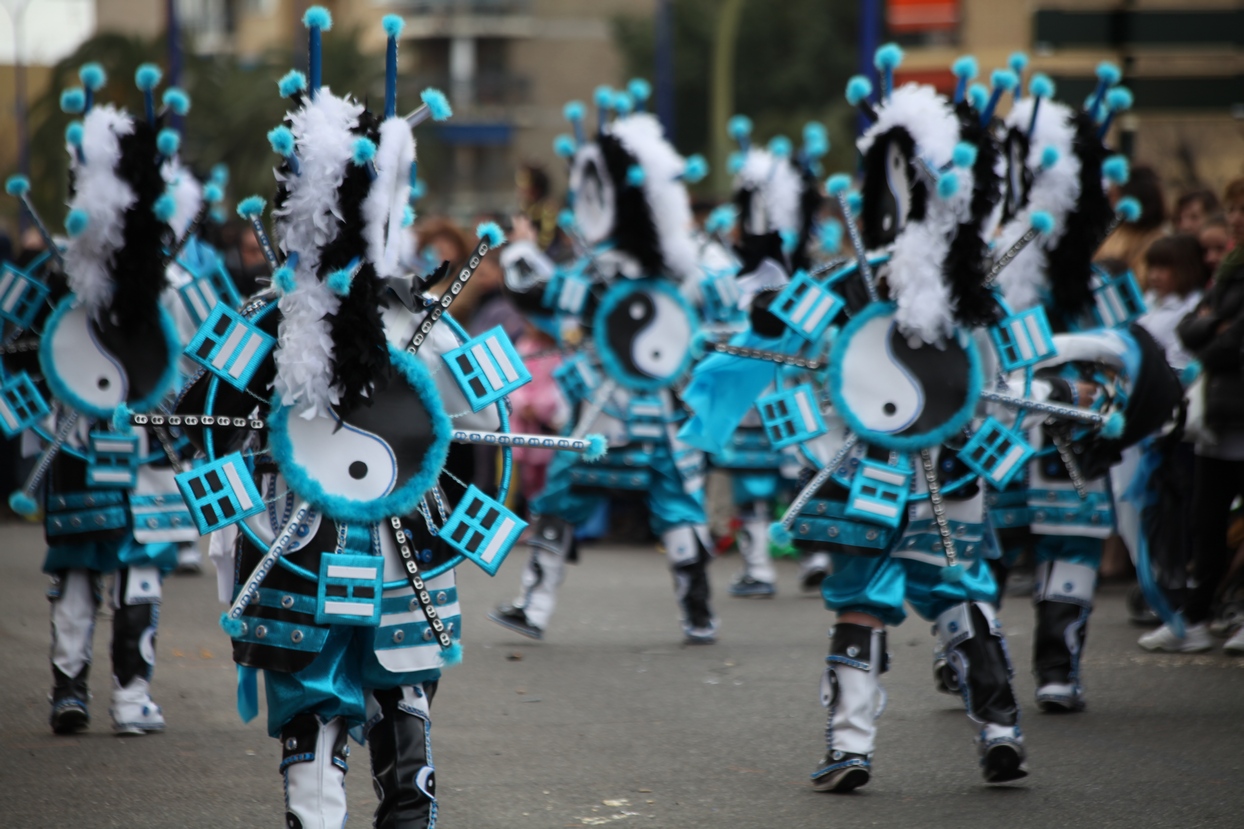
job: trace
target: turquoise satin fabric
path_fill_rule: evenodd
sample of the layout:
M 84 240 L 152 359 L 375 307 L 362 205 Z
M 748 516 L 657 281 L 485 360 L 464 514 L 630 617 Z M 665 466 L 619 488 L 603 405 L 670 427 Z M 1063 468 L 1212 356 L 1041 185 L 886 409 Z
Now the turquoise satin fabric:
M 961 562 L 967 568 L 960 582 L 947 582 L 942 579 L 943 568 L 919 561 L 882 556 L 870 557 L 831 553 L 831 573 L 822 584 L 822 595 L 827 608 L 838 613 L 854 611 L 874 616 L 889 626 L 896 626 L 906 618 L 904 602 L 908 602 L 921 617 L 931 621 L 952 606 L 968 601 L 995 602 L 998 590 L 996 582 L 983 557 Z
M 1078 536 L 1063 536 L 1045 535 L 1038 538 L 1036 544 L 1036 558 L 1039 563 L 1050 561 L 1066 561 L 1097 569 L 1100 565 L 1104 544 L 1104 539 Z
M 49 546 L 43 565 L 43 572 L 50 574 L 69 569 L 82 569 L 108 574 L 125 567 L 138 567 L 153 566 L 165 573 L 171 572 L 177 565 L 177 545 L 173 543 L 140 544 L 128 536 L 122 539 L 100 542 L 81 542 Z

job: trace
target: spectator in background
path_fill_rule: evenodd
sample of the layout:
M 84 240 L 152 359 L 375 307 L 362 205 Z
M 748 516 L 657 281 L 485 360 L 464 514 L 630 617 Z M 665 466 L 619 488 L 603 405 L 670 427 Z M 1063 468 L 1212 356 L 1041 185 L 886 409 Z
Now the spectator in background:
M 1138 321 L 1165 349 L 1168 363 L 1179 372 L 1193 359 L 1184 349 L 1176 333 L 1176 328 L 1184 317 L 1195 309 L 1200 300 L 1209 275 L 1205 268 L 1203 251 L 1195 235 L 1177 234 L 1156 239 L 1145 253 L 1149 289 L 1144 296 L 1148 310 Z
M 548 175 L 543 166 L 532 162 L 527 162 L 520 165 L 516 173 L 516 197 L 520 214 L 530 222 L 534 231 L 535 242 L 542 251 L 547 251 L 553 246 L 558 234 L 558 207 L 550 198 L 550 183 Z
M 1110 188 L 1112 201 L 1129 196 L 1137 200 L 1141 208 L 1141 214 L 1135 222 L 1124 222 L 1103 242 L 1096 255 L 1096 259 L 1112 258 L 1122 260 L 1134 274 L 1142 291 L 1146 291 L 1148 286 L 1145 269 L 1144 254 L 1151 243 L 1162 234 L 1166 215 L 1159 177 L 1152 168 L 1144 165 L 1137 165 L 1131 169 L 1129 181 L 1125 185 Z
M 1221 210 L 1219 200 L 1211 189 L 1197 189 L 1182 194 L 1176 201 L 1173 220 L 1174 231 L 1183 234 L 1199 234 L 1203 228 L 1207 219 Z
M 552 375 L 562 362 L 555 338 L 529 320 L 517 347 L 532 378 L 530 382 L 512 392 L 510 397 L 513 413 L 511 422 L 514 431 L 522 433 L 558 435 L 569 419 L 570 409 Z M 543 491 L 554 450 L 518 446 L 513 452 L 522 492 L 528 500 Z
M 1232 249 L 1233 242 L 1225 215 L 1218 213 L 1206 219 L 1198 235 L 1198 239 L 1202 247 L 1206 269 L 1211 278 L 1217 271 L 1228 252 Z

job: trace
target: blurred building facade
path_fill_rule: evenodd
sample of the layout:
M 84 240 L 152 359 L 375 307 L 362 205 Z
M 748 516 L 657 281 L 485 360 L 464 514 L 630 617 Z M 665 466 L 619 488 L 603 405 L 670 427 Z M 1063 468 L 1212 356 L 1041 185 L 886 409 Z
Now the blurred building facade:
M 986 84 L 990 69 L 1005 67 L 1010 53 L 1023 49 L 1031 58 L 1029 72 L 1040 71 L 1055 79 L 1058 99 L 1079 103 L 1091 92 L 1097 63 L 1112 60 L 1124 70 L 1124 83 L 1135 93 L 1136 109 L 1116 122 L 1113 144 L 1131 154 L 1136 162 L 1155 166 L 1171 194 L 1198 185 L 1219 188 L 1231 178 L 1244 174 L 1244 7 L 1236 0 L 922 0 L 889 0 L 884 11 L 886 28 L 905 45 L 907 53 L 900 79 L 921 80 L 951 91 L 955 82 L 948 68 L 957 56 L 967 53 L 977 55 Z
M 560 110 L 570 98 L 588 99 L 596 85 L 623 83 L 621 57 L 613 39 L 612 22 L 619 15 L 652 15 L 656 0 L 327 0 L 337 30 L 360 29 L 363 48 L 380 53 L 386 42 L 379 22 L 384 15 L 397 14 L 405 18 L 399 67 L 403 98 L 415 106 L 418 90 L 433 85 L 448 94 L 456 115 L 445 124 L 420 130 L 421 174 L 430 186 L 420 212 L 445 211 L 466 219 L 483 212 L 505 212 L 515 207 L 514 170 L 521 160 L 541 160 L 560 186 L 565 170 L 550 148 L 555 135 L 567 129 Z M 200 52 L 232 53 L 242 60 L 298 42 L 302 37 L 301 17 L 311 3 L 306 0 L 175 0 L 187 47 Z M 166 0 L 97 0 L 99 28 L 153 36 L 163 31 Z

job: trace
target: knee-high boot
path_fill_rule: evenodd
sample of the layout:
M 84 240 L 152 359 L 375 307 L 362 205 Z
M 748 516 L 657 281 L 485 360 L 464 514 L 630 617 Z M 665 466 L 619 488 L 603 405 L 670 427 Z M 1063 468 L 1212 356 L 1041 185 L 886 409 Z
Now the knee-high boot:
M 557 591 L 565 577 L 566 564 L 574 550 L 574 526 L 562 519 L 546 515 L 538 520 L 527 543 L 532 553 L 521 575 L 521 593 L 512 604 L 504 604 L 489 613 L 489 618 L 495 622 L 531 638 L 540 639 L 556 607 Z
M 150 682 L 154 667 L 156 639 L 162 595 L 161 576 L 156 567 L 123 568 L 117 573 L 113 598 L 114 615 L 112 648 L 113 686 L 110 712 L 117 734 L 135 735 L 164 730 L 165 724 L 161 709 L 150 697 Z
M 51 606 L 52 643 L 50 657 L 53 679 L 50 724 L 55 734 L 71 734 L 89 726 L 89 702 L 88 679 L 92 656 L 92 643 L 96 613 L 99 601 L 99 584 L 98 575 L 85 570 L 62 571 L 55 576 L 48 595 Z
M 1036 699 L 1041 710 L 1049 712 L 1071 712 L 1083 710 L 1085 706 L 1084 692 L 1080 674 L 1080 661 L 1084 646 L 1096 579 L 1096 571 L 1091 567 L 1067 561 L 1055 561 L 1041 563 L 1037 569 L 1037 581 L 1034 599 L 1037 619 L 1034 646 L 1034 670 L 1037 686 Z
M 286 815 L 285 821 L 286 829 L 342 829 L 347 817 L 345 781 L 349 751 L 346 728 L 340 717 L 324 722 L 311 712 L 295 715 L 281 730 L 282 756 L 281 769 L 284 779 Z
M 717 631 L 717 620 L 711 609 L 707 566 L 710 556 L 706 543 L 707 529 L 701 526 L 685 525 L 667 531 L 661 535 L 673 576 L 675 595 L 680 608 L 685 639 L 688 644 L 709 644 L 715 642 Z
M 429 707 L 437 682 L 371 692 L 368 698 L 367 742 L 370 752 L 374 787 L 379 801 L 375 814 L 374 826 L 378 829 L 435 829 L 437 814 L 435 776 L 430 740 Z
M 884 708 L 885 695 L 879 681 L 880 675 L 887 669 L 886 632 L 869 626 L 839 622 L 831 631 L 831 642 L 821 689 L 821 703 L 829 709 L 826 731 L 826 755 L 820 766 L 810 777 L 817 791 L 848 792 L 866 784 L 869 780 L 876 733 L 876 720 Z

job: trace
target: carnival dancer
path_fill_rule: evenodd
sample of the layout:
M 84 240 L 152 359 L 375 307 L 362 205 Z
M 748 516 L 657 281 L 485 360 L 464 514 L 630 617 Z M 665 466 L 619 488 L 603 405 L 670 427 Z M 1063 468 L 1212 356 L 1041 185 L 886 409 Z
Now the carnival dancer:
M 597 131 L 589 138 L 583 104 L 573 101 L 564 108 L 575 134 L 559 137 L 555 147 L 569 162 L 573 212 L 563 224 L 576 245 L 577 259 L 558 268 L 533 245 L 512 245 L 504 254 L 507 290 L 525 312 L 562 318 L 559 328 L 579 345 L 557 372 L 575 412 L 569 434 L 578 436 L 593 428 L 604 433 L 612 447 L 602 466 L 588 467 L 563 454 L 550 464 L 547 487 L 531 504 L 538 519 L 528 542 L 531 552 L 518 597 L 490 614 L 492 620 L 528 637 L 541 639 L 553 612 L 567 561 L 577 560 L 574 527 L 587 519 L 607 492 L 647 493 L 652 529 L 662 540 L 673 578 L 686 643 L 712 643 L 717 637 L 717 619 L 711 609 L 707 568 L 711 550 L 703 504 L 704 454 L 678 439 L 676 432 L 687 414 L 677 394 L 693 362 L 692 346 L 702 315 L 693 303 L 701 278 L 685 181 L 696 181 L 707 172 L 703 158 L 683 159 L 667 141 L 656 118 L 642 110 L 650 92 L 647 82 L 635 80 L 621 93 L 602 87 L 596 91 Z
M 151 437 L 131 430 L 130 413 L 151 411 L 176 390 L 181 343 L 169 312 L 161 305 L 168 265 L 187 240 L 169 227 L 177 204 L 160 169 L 176 157 L 180 134 L 164 125 L 170 113 L 185 114 L 190 101 L 182 91 L 170 86 L 157 101 L 161 70 L 147 63 L 138 68 L 135 81 L 145 97 L 145 118 L 96 101 L 106 79 L 99 64 L 87 64 L 78 72 L 83 86 L 62 92 L 62 109 L 82 116 L 66 130 L 72 184 L 66 228 L 70 239 L 62 249 L 38 218 L 29 197 L 30 183 L 21 176 L 9 179 L 6 190 L 18 197 L 45 237 L 50 255 L 41 274 L 9 270 L 4 279 L 5 300 L 1 314 L 12 332 L 4 353 L 3 428 L 8 437 L 29 429 L 48 443 L 24 487 L 9 500 L 19 514 L 34 515 L 41 491 L 48 550 L 43 569 L 52 576 L 52 731 L 62 735 L 88 727 L 93 628 L 105 575 L 114 575 L 110 600 L 113 612 L 111 719 L 118 735 L 161 731 L 166 723 L 150 692 L 164 575 L 176 566 L 176 545 L 194 525 L 175 491 L 166 492 L 156 468 L 176 457 L 175 441 L 166 434 Z
M 235 527 L 233 603 L 222 618 L 238 665 L 239 711 L 246 720 L 258 713 L 257 673 L 264 672 L 268 733 L 281 741 L 287 827 L 337 829 L 346 821 L 347 732 L 367 742 L 378 804 L 373 825 L 390 829 L 423 829 L 436 825 L 438 810 L 428 711 L 444 668 L 461 660 L 461 614 L 453 567 L 468 558 L 493 574 L 526 524 L 499 501 L 445 472 L 450 442 L 500 446 L 508 474 L 509 446 L 535 441 L 541 446 L 598 450 L 604 439 L 567 440 L 507 433 L 505 394 L 530 378 L 511 343 L 499 327 L 470 340 L 446 312 L 488 252 L 505 240 L 496 225 L 482 225 L 469 261 L 438 300 L 423 291 L 448 275 L 448 263 L 426 278 L 412 279 L 402 266 L 416 160 L 412 126 L 450 116 L 448 101 L 437 90 L 424 90 L 422 105 L 403 118 L 397 111 L 397 43 L 403 21 L 394 15 L 383 20 L 388 46 L 385 105 L 381 114 L 321 85 L 321 33 L 332 25 L 327 9 L 312 6 L 303 18 L 309 32 L 309 72 L 289 72 L 278 85 L 292 107 L 267 140 L 281 159 L 273 217 L 276 239 L 268 240 L 258 196 L 240 203 L 274 269 L 272 290 L 256 297 L 239 314 L 218 303 L 187 350 L 203 367 L 178 400 L 177 421 L 206 453 L 207 462 L 177 478 L 202 532 Z

